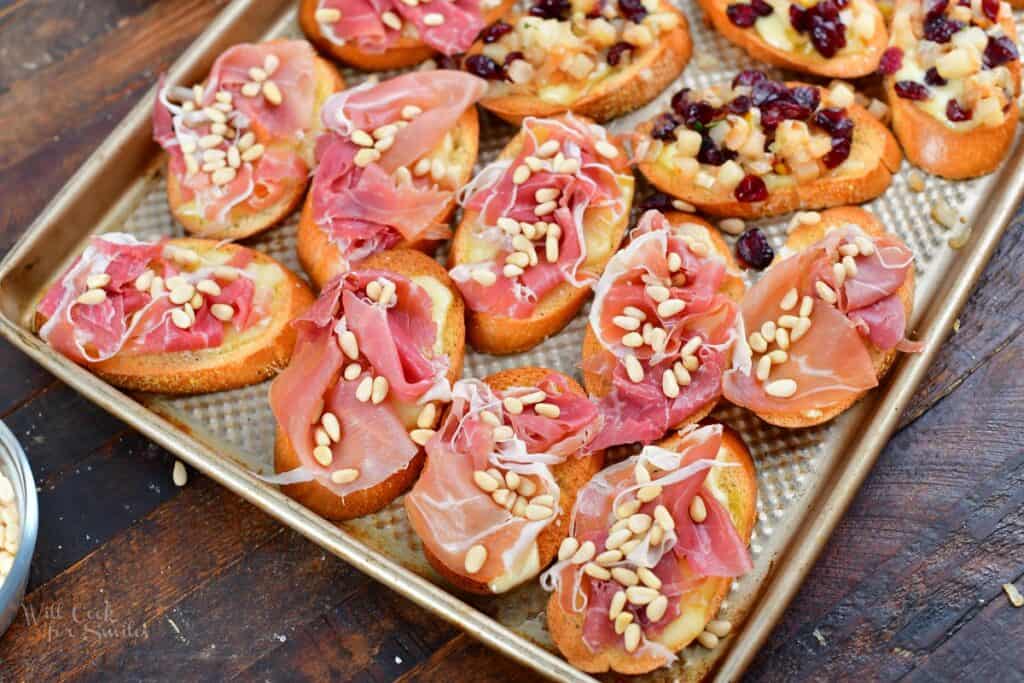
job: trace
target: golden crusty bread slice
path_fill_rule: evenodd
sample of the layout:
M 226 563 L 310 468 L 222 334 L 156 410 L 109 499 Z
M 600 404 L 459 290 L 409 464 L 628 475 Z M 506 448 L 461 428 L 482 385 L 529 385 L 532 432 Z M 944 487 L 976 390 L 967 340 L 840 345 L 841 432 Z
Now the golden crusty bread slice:
M 891 132 L 862 106 L 852 103 L 847 110 L 855 125 L 851 153 L 844 165 L 810 182 L 790 184 L 770 189 L 768 199 L 762 202 L 741 202 L 735 198 L 733 190 L 717 186 L 704 188 L 678 174 L 664 154 L 653 160 L 643 159 L 636 166 L 651 183 L 664 192 L 685 201 L 705 213 L 715 216 L 749 218 L 757 218 L 782 214 L 801 209 L 819 209 L 867 201 L 879 195 L 887 189 L 902 160 L 899 146 Z M 637 130 L 647 137 L 654 122 L 648 121 Z M 823 101 L 828 93 L 826 89 L 820 88 Z M 858 170 L 850 169 L 850 163 L 861 166 Z M 845 166 L 846 170 L 840 175 L 835 172 Z M 789 87 L 805 84 L 789 82 Z
M 294 211 L 301 202 L 309 181 L 307 176 L 291 178 L 285 184 L 285 190 L 280 200 L 262 210 L 256 211 L 242 204 L 234 207 L 229 214 L 227 224 L 223 226 L 216 225 L 205 219 L 194 210 L 194 201 L 185 199 L 185 190 L 179 177 L 171 173 L 169 161 L 166 170 L 168 202 L 172 215 L 190 233 L 201 237 L 233 240 L 246 238 L 274 226 Z M 335 67 L 322 58 L 315 57 L 316 88 L 312 119 L 309 124 L 309 131 L 300 147 L 299 151 L 307 167 L 312 168 L 314 164 L 314 151 L 315 140 L 323 130 L 320 112 L 322 105 L 331 95 L 345 87 L 342 77 Z M 282 142 L 270 142 L 268 133 L 254 120 L 252 129 L 258 141 L 270 149 L 280 145 L 291 147 Z
M 716 30 L 731 42 L 742 48 L 752 57 L 770 64 L 800 72 L 826 77 L 846 79 L 866 76 L 875 72 L 888 41 L 885 18 L 872 0 L 863 1 L 863 10 L 874 17 L 872 37 L 856 50 L 848 50 L 827 59 L 813 48 L 808 52 L 784 50 L 774 46 L 762 37 L 755 27 L 745 28 L 735 25 L 729 18 L 726 11 L 733 0 L 696 0 Z M 778 18 L 785 24 L 785 28 L 790 30 L 790 20 L 787 16 Z
M 560 506 L 562 511 L 553 522 L 542 530 L 536 540 L 539 562 L 535 572 L 517 577 L 509 577 L 501 592 L 506 591 L 534 577 L 553 560 L 562 541 L 567 535 L 571 511 L 578 492 L 604 465 L 604 450 L 580 457 L 570 456 L 563 463 L 552 466 L 551 470 L 560 490 Z M 515 387 L 535 387 L 554 371 L 538 367 L 522 367 L 500 371 L 483 379 L 493 390 L 500 391 Z M 453 571 L 424 546 L 425 556 L 433 568 L 450 583 L 460 589 L 472 593 L 489 595 L 496 593 L 488 583 L 475 580 L 463 572 Z M 582 396 L 584 391 L 573 379 L 563 375 L 572 391 Z M 430 467 L 429 460 L 426 467 Z
M 461 295 L 443 267 L 434 260 L 417 251 L 409 250 L 389 250 L 372 255 L 360 264 L 360 269 L 375 269 L 401 274 L 419 283 L 429 279 L 437 283 L 427 290 L 435 306 L 439 305 L 437 289 L 442 289 L 450 295 L 443 325 L 439 326 L 438 333 L 443 353 L 448 355 L 450 362 L 447 378 L 452 383 L 462 375 L 465 343 L 464 309 Z M 383 508 L 413 484 L 422 467 L 425 454 L 422 448 L 408 466 L 377 485 L 358 491 L 341 498 L 315 480 L 282 486 L 282 492 L 325 518 L 338 521 L 364 516 Z M 282 429 L 278 427 L 275 442 L 275 469 L 278 473 L 290 471 L 300 465 L 297 453 Z M 411 404 L 401 416 L 410 430 L 415 428 L 419 407 Z
M 717 229 L 705 220 L 691 214 L 680 212 L 669 212 L 664 214 L 670 225 L 677 226 L 689 223 L 699 225 L 705 229 L 707 237 L 706 243 L 722 258 L 726 265 L 726 275 L 720 290 L 724 294 L 738 303 L 744 294 L 746 287 L 730 248 Z M 613 385 L 609 378 L 585 368 L 592 367 L 592 361 L 600 354 L 611 355 L 602 346 L 592 326 L 588 324 L 582 346 L 582 371 L 585 388 L 590 396 L 600 399 L 611 391 Z M 717 403 L 717 399 L 707 403 L 674 428 L 676 429 L 699 422 L 711 412 Z
M 821 220 L 814 224 L 801 223 L 790 232 L 785 246 L 794 252 L 798 252 L 822 240 L 829 229 L 853 222 L 870 235 L 879 236 L 888 234 L 881 222 L 872 214 L 859 207 L 837 207 L 821 213 Z M 803 412 L 779 412 L 757 413 L 760 418 L 777 426 L 791 428 L 804 428 L 827 422 L 845 411 L 867 392 L 863 392 L 830 407 L 810 414 Z M 881 380 L 893 363 L 898 353 L 896 349 L 884 350 L 877 348 L 868 339 L 863 338 L 873 362 L 877 378 Z M 909 322 L 913 307 L 915 282 L 915 268 L 910 268 L 903 284 L 897 293 L 904 307 L 906 318 Z
M 551 117 L 568 111 L 603 122 L 639 108 L 652 100 L 674 81 L 684 69 L 692 54 L 692 43 L 685 15 L 667 0 L 660 0 L 660 11 L 675 14 L 680 22 L 676 27 L 657 36 L 650 46 L 633 51 L 630 63 L 594 85 L 584 94 L 573 101 L 552 101 L 535 94 L 507 94 L 481 98 L 480 105 L 505 120 L 518 125 L 526 116 Z M 478 41 L 468 54 L 480 53 L 484 46 Z M 513 23 L 518 17 L 507 19 Z
M 322 51 L 343 62 L 360 69 L 370 71 L 382 71 L 405 68 L 419 64 L 436 55 L 435 51 L 418 38 L 405 35 L 400 36 L 394 45 L 378 53 L 363 52 L 354 44 L 337 45 L 325 36 L 315 18 L 319 0 L 301 0 L 299 8 L 299 23 L 306 36 Z M 515 4 L 515 0 L 501 0 L 496 6 L 483 12 L 483 20 L 486 26 L 497 20 L 510 8 Z
M 252 256 L 252 263 L 266 271 L 267 282 L 265 286 L 272 287 L 274 304 L 271 319 L 267 324 L 238 333 L 228 327 L 225 333 L 224 342 L 216 348 L 162 353 L 123 353 L 86 367 L 111 384 L 127 390 L 173 394 L 194 394 L 230 390 L 270 379 L 288 364 L 295 341 L 295 333 L 290 324 L 291 320 L 305 312 L 315 299 L 308 286 L 292 272 L 265 254 L 237 245 L 196 238 L 169 239 L 169 245 L 190 249 L 201 256 L 221 255 L 216 262 L 228 262 L 234 253 L 249 252 Z M 38 313 L 35 320 L 36 330 L 40 329 L 47 319 Z
M 609 671 L 632 675 L 646 673 L 665 665 L 662 660 L 652 655 L 645 656 L 626 652 L 622 643 L 597 653 L 592 653 L 582 639 L 584 614 L 563 610 L 557 590 L 549 599 L 547 610 L 548 628 L 555 643 L 563 655 L 571 664 L 588 673 L 601 673 Z M 704 495 L 716 497 L 728 510 L 739 536 L 748 543 L 756 520 L 757 485 L 755 468 L 748 449 L 737 433 L 726 427 L 717 459 L 722 462 L 736 463 L 738 467 L 712 468 L 702 489 Z M 732 579 L 728 577 L 707 577 L 700 580 L 693 590 L 680 596 L 681 614 L 662 631 L 657 641 L 676 653 L 697 638 L 717 613 L 722 601 L 729 591 Z M 671 451 L 678 448 L 683 439 L 676 433 L 657 444 Z M 684 574 L 690 570 L 682 562 Z
M 591 292 L 590 287 L 578 287 L 562 282 L 539 302 L 533 315 L 526 318 L 516 318 L 467 310 L 467 331 L 470 344 L 478 351 L 501 355 L 526 351 L 560 330 L 570 322 Z M 610 206 L 587 210 L 583 224 L 588 255 L 581 270 L 599 275 L 620 244 L 629 222 L 629 210 L 618 217 Z M 480 240 L 475 234 L 479 226 L 479 211 L 465 210 L 450 245 L 449 265 L 453 266 L 490 260 L 494 251 L 489 242 Z M 521 130 L 500 153 L 499 159 L 515 159 L 522 147 L 524 138 Z M 632 175 L 620 182 L 620 189 L 628 207 L 632 202 L 634 183 Z
M 435 148 L 424 157 L 442 159 L 448 171 L 438 182 L 439 187 L 455 193 L 469 181 L 477 158 L 479 141 L 479 120 L 476 108 L 472 106 L 462 114 L 456 125 Z M 318 227 L 314 218 L 313 207 L 313 193 L 309 192 L 303 208 L 297 232 L 297 255 L 303 268 L 318 289 L 345 269 L 345 259 L 337 245 L 330 240 L 326 231 Z M 396 245 L 396 249 L 410 248 L 433 254 L 441 240 L 421 239 L 412 242 L 402 241 Z M 448 224 L 456 207 L 455 195 L 438 216 L 433 218 L 432 224 Z M 349 267 L 356 268 L 360 267 L 357 262 Z

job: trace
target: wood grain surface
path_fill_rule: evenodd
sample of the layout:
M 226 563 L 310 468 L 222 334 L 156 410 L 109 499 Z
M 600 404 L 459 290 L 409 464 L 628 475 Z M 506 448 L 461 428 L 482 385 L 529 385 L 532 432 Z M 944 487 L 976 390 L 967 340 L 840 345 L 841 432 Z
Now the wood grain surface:
M 0 348 L 0 415 L 25 445 L 37 476 L 41 514 L 38 545 L 23 613 L 0 642 L 1 680 L 107 680 L 113 676 L 135 680 L 335 680 L 518 681 L 536 678 L 268 518 L 245 502 L 195 474 L 181 490 L 171 483 L 171 456 L 86 401 L 2 341 Z M 1024 588 L 1024 410 L 1024 237 L 1018 215 L 903 422 L 787 613 L 748 673 L 749 680 L 1024 680 L 1024 609 L 1013 609 L 999 586 L 1012 580 Z M 5 253 L 52 196 L 169 64 L 224 5 L 224 0 L 0 0 L 0 253 Z

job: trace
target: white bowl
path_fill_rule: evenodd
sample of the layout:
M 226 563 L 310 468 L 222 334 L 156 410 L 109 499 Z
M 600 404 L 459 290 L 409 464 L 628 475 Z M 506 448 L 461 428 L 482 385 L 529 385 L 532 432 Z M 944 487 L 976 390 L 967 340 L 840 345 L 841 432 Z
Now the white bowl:
M 38 530 L 38 508 L 35 484 L 29 463 L 20 444 L 7 426 L 0 421 L 0 470 L 10 481 L 14 490 L 18 509 L 21 537 L 12 567 L 0 588 L 0 634 L 4 633 L 17 616 L 24 596 Z

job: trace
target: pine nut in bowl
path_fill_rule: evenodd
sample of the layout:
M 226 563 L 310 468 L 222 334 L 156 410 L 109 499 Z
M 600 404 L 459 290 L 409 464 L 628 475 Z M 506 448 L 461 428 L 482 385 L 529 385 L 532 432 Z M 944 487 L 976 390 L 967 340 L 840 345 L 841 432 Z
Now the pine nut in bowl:
M 35 482 L 26 456 L 20 444 L 6 425 L 0 421 L 0 531 L 0 614 L 0 634 L 4 633 L 17 616 L 25 592 L 38 529 L 38 512 Z

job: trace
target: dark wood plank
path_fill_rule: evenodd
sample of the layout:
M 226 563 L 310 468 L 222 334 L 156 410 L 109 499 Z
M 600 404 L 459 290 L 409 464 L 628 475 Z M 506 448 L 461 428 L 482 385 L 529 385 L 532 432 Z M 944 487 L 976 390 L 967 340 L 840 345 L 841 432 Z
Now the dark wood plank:
M 532 683 L 544 680 L 535 672 L 500 656 L 465 634 L 460 634 L 435 652 L 430 659 L 397 680 L 404 681 L 501 681 L 505 683 Z

